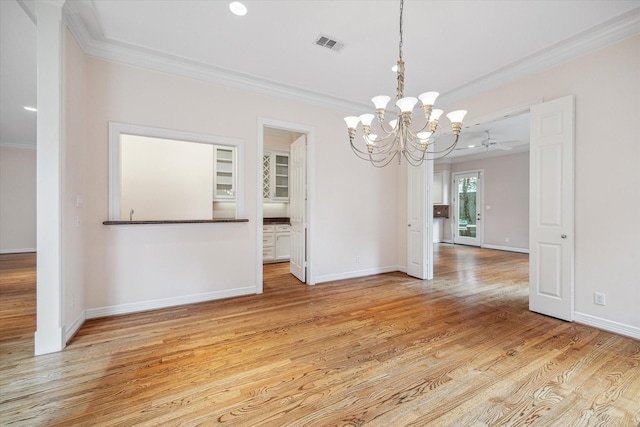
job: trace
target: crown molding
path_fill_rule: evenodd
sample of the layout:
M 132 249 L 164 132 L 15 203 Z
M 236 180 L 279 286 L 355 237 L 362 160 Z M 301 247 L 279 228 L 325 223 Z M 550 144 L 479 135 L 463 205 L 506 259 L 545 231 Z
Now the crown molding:
M 301 102 L 309 103 L 342 111 L 355 112 L 370 109 L 368 104 L 330 96 L 300 88 L 176 56 L 164 52 L 154 51 L 142 47 L 109 40 L 104 36 L 95 10 L 90 2 L 66 2 L 64 8 L 65 22 L 86 55 L 98 58 L 171 74 Z M 439 100 L 444 105 L 454 103 L 536 73 L 550 67 L 640 33 L 640 6 L 597 26 L 478 78 L 442 94 Z M 92 21 L 87 23 L 85 19 Z
M 4 148 L 8 148 L 27 149 L 34 150 L 38 147 L 37 146 L 35 142 L 26 142 L 4 141 L 0 141 L 0 147 Z
M 445 105 L 454 103 L 536 73 L 551 67 L 640 33 L 640 6 L 579 34 L 519 60 L 469 82 L 443 94 L 440 99 Z
M 162 52 L 149 50 L 138 46 L 108 40 L 94 28 L 88 29 L 75 2 L 68 2 L 65 11 L 65 23 L 78 42 L 85 54 L 93 57 L 184 77 L 196 79 L 222 85 L 278 97 L 317 105 L 333 109 L 352 111 L 360 111 L 369 107 L 365 104 L 354 102 L 336 97 L 327 96 L 319 93 L 253 76 L 210 65 Z M 96 26 L 99 20 L 92 18 Z M 85 17 L 89 10 L 84 9 Z M 96 11 L 90 10 L 94 17 Z

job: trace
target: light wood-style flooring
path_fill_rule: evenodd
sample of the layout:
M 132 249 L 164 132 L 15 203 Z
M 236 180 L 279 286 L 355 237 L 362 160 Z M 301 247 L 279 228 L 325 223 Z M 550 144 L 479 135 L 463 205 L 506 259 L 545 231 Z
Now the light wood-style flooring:
M 0 255 L 0 424 L 28 426 L 100 425 L 105 426 L 163 425 L 294 426 L 636 426 L 640 425 L 640 341 L 528 312 L 528 255 L 448 245 L 436 246 L 436 278 L 432 281 L 419 281 L 399 272 L 308 286 L 299 283 L 287 273 L 288 264 L 272 264 L 264 267 L 264 294 L 87 321 L 62 353 L 33 357 L 33 335 L 35 328 L 35 255 Z

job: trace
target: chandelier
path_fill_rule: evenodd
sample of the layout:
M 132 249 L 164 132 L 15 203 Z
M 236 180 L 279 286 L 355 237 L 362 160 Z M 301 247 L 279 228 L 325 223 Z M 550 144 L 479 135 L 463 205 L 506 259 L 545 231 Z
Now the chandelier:
M 457 143 L 462 126 L 462 120 L 468 111 L 462 110 L 453 111 L 445 115 L 451 123 L 453 135 L 452 141 L 446 148 L 436 147 L 435 143 L 443 136 L 439 121 L 444 111 L 432 108 L 439 92 L 425 92 L 417 97 L 404 97 L 404 78 L 405 64 L 402 57 L 403 35 L 403 6 L 404 0 L 400 1 L 400 26 L 399 57 L 397 64 L 397 91 L 395 104 L 397 112 L 396 118 L 385 124 L 385 109 L 391 97 L 382 95 L 373 97 L 372 101 L 375 107 L 375 114 L 364 114 L 359 116 L 349 116 L 344 119 L 347 124 L 351 148 L 357 156 L 372 163 L 375 167 L 384 167 L 397 157 L 400 164 L 403 155 L 408 163 L 414 166 L 419 166 L 426 160 L 433 160 L 445 157 L 454 149 Z M 416 130 L 411 128 L 413 110 L 419 99 L 421 103 L 424 116 L 424 124 L 418 125 Z M 363 143 L 355 144 L 358 123 L 362 123 L 363 135 Z M 373 123 L 377 116 L 377 125 L 374 129 Z

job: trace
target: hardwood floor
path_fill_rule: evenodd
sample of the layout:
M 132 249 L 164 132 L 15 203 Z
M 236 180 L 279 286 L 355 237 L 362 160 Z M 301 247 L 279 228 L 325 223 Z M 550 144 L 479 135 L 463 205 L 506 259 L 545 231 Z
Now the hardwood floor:
M 507 425 L 563 426 L 638 426 L 640 422 L 640 341 L 577 324 L 564 322 L 527 311 L 528 255 L 439 244 L 436 253 L 436 280 L 422 282 L 398 272 L 310 286 L 302 285 L 287 273 L 288 264 L 272 264 L 264 268 L 264 294 L 87 321 L 63 353 L 32 357 L 35 305 L 34 256 L 1 256 L 0 425 L 92 425 L 115 426 L 148 425 L 313 426 L 490 426 Z

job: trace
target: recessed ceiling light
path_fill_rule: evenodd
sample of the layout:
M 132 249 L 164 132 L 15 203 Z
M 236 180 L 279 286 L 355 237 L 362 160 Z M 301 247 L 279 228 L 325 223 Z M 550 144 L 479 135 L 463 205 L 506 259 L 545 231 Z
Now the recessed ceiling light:
M 229 3 L 229 8 L 231 12 L 238 16 L 243 16 L 247 14 L 247 9 L 245 5 L 240 2 L 236 1 Z
M 473 148 L 477 146 L 474 145 L 468 145 L 468 148 Z

